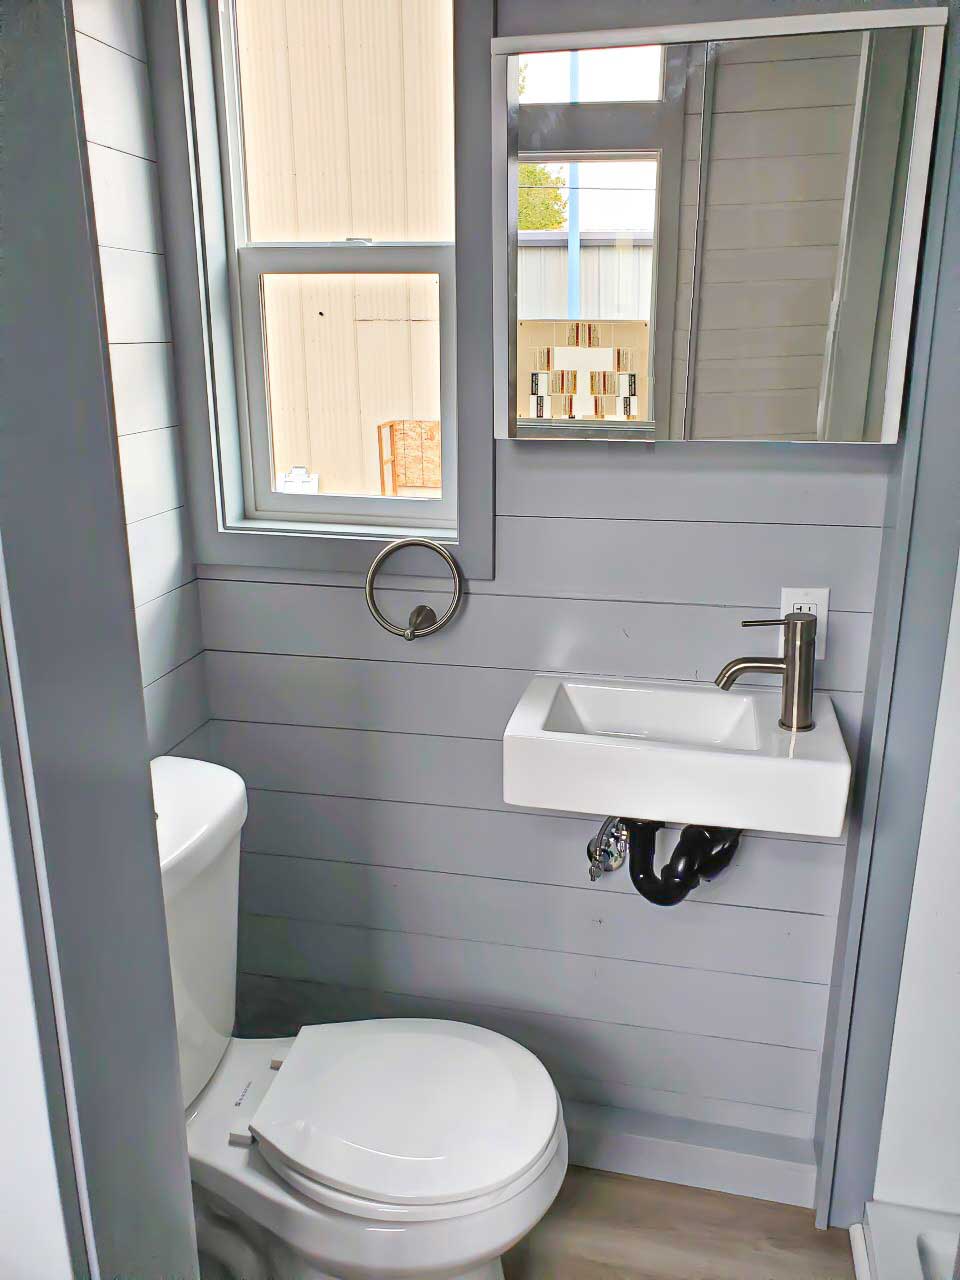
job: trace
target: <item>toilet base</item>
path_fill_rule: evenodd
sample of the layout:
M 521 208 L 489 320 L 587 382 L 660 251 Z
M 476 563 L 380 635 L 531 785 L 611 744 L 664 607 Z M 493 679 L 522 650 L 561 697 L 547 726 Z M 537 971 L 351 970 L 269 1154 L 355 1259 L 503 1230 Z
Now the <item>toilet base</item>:
M 350 1270 L 336 1275 L 320 1270 L 285 1242 L 252 1221 L 240 1219 L 224 1202 L 194 1184 L 194 1201 L 201 1280 L 375 1280 L 367 1272 Z M 448 1274 L 432 1273 L 432 1280 L 505 1280 L 500 1259 L 494 1259 L 464 1273 Z M 424 1273 L 416 1272 L 416 1280 Z

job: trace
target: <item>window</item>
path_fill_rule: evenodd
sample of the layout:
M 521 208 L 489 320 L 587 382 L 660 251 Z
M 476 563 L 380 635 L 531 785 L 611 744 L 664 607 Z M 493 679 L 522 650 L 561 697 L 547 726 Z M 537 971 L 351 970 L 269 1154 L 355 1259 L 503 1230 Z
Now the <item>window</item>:
M 220 133 L 235 341 L 234 347 L 246 519 L 338 534 L 430 532 L 454 539 L 457 529 L 457 457 L 455 241 L 454 0 L 357 0 L 349 4 L 293 0 L 224 0 L 219 31 Z
M 502 281 L 510 314 L 506 356 L 509 403 L 502 407 L 510 437 L 648 438 L 671 433 L 672 383 L 682 386 L 683 370 L 673 368 L 675 329 L 687 323 L 677 309 L 678 254 L 685 132 L 696 136 L 697 119 L 685 130 L 688 76 L 697 57 L 685 46 L 644 45 L 509 55 L 501 59 L 508 120 L 511 175 L 506 194 L 505 232 L 509 246 L 509 281 Z

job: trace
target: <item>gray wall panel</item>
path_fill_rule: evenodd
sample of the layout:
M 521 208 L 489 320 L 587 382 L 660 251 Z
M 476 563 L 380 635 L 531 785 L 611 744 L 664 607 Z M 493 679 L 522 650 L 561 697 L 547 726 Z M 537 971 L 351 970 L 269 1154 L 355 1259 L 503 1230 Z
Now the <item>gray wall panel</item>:
M 150 93 L 140 6 L 127 0 L 83 0 L 75 6 L 77 48 L 106 317 L 124 503 L 151 752 L 159 755 L 207 720 L 202 661 L 179 671 L 202 651 L 191 539 L 186 520 L 175 397 Z
M 496 582 L 476 585 L 477 590 L 544 596 L 718 604 L 722 606 L 779 606 L 781 585 L 828 585 L 831 589 L 831 604 L 837 609 L 870 612 L 873 607 L 879 558 L 880 531 L 874 527 L 770 525 L 762 533 L 754 525 L 671 521 L 654 522 L 499 517 Z
M 249 814 L 243 837 L 244 848 L 252 852 L 431 871 L 479 874 L 508 880 L 582 888 L 586 883 L 586 846 L 597 825 L 588 818 L 480 810 L 254 790 L 248 792 Z M 723 875 L 695 890 L 695 901 L 734 904 L 834 917 L 837 913 L 845 850 L 840 842 L 822 843 L 750 834 L 744 836 L 733 864 Z M 621 893 L 633 898 L 634 891 L 627 876 L 611 875 L 593 887 L 594 894 Z M 663 832 L 664 848 L 678 837 L 676 827 Z
M 577 889 L 483 878 L 483 850 L 474 850 L 465 867 L 474 874 L 452 874 L 246 854 L 243 899 L 245 909 L 253 913 L 366 928 L 495 943 L 584 957 L 605 957 L 728 974 L 744 974 L 812 984 L 829 982 L 834 928 L 831 918 L 687 901 L 668 911 L 626 894 L 593 895 L 588 883 Z
M 363 929 L 339 924 L 315 932 L 339 950 L 340 958 L 330 962 L 330 982 L 416 991 L 427 981 L 452 996 L 500 1006 L 513 1006 L 607 1022 L 817 1051 L 822 1040 L 827 994 L 823 985 L 798 983 L 785 1000 L 782 980 L 594 956 L 528 947 L 519 940 L 508 947 L 491 940 L 465 940 L 442 935 L 378 930 L 375 936 L 365 937 Z M 310 922 L 280 912 L 277 918 L 289 921 L 291 938 L 306 936 Z M 244 899 L 255 895 L 248 855 Z M 438 977 L 424 980 L 425 971 L 435 967 Z M 374 972 L 362 956 L 368 947 Z M 263 913 L 249 912 L 250 920 L 263 919 Z
M 500 734 L 531 671 L 542 670 L 709 682 L 726 659 L 749 650 L 774 653 L 774 632 L 745 636 L 738 623 L 778 610 L 782 585 L 831 587 L 831 625 L 817 684 L 832 693 L 851 753 L 857 747 L 892 452 L 816 446 L 550 446 L 501 442 L 497 447 L 497 578 L 469 583 L 462 614 L 445 632 L 410 646 L 383 633 L 367 614 L 359 576 L 205 566 L 199 586 L 211 722 L 177 748 L 186 754 L 210 753 L 243 775 L 251 791 L 244 860 L 241 1030 L 288 1029 L 306 1019 L 406 1012 L 474 1018 L 527 1042 L 574 1085 L 569 1096 L 597 1102 L 596 1080 L 609 1082 L 616 1104 L 691 1119 L 808 1137 L 823 1032 L 822 997 L 832 955 L 845 845 L 748 834 L 734 867 L 677 911 L 661 912 L 638 901 L 624 875 L 589 891 L 583 876 L 591 818 L 507 810 L 502 802 Z M 719 162 L 740 176 L 744 157 L 770 199 L 815 199 L 843 171 L 847 100 L 810 81 L 809 64 L 786 68 L 800 102 L 819 92 L 838 144 L 812 146 L 791 111 L 768 111 L 769 67 L 747 60 L 724 69 L 723 93 L 743 120 L 717 137 Z M 734 207 L 720 210 L 711 231 L 708 286 L 727 308 L 745 281 L 804 306 L 803 290 L 822 291 L 824 264 L 809 237 L 774 263 L 743 232 Z M 773 343 L 766 365 L 754 367 L 758 395 L 782 383 L 803 396 L 818 382 L 805 350 L 780 353 Z M 583 24 L 582 7 L 500 0 L 500 31 Z M 415 602 L 446 603 L 445 580 L 383 577 L 381 603 L 390 617 L 404 618 Z M 628 1025 L 630 1019 L 670 1017 L 657 980 L 679 993 L 671 1027 Z M 614 26 L 630 6 L 603 0 L 590 22 Z M 719 354 L 736 358 L 736 335 L 720 328 L 708 336 Z M 634 992 L 616 972 L 657 974 Z M 822 211 L 831 227 L 841 211 L 833 200 Z M 749 335 L 753 355 L 765 352 L 761 332 Z M 840 59 L 836 83 L 849 80 Z
M 392 663 L 495 667 L 504 669 L 575 671 L 579 673 L 684 680 L 713 679 L 726 659 L 746 651 L 775 654 L 775 633 L 742 631 L 740 620 L 768 616 L 770 608 L 736 609 L 695 605 L 665 605 L 626 601 L 583 601 L 468 594 L 457 620 L 437 635 L 406 645 L 374 625 L 359 589 L 306 588 L 285 584 L 215 581 L 200 580 L 205 645 L 212 650 L 388 661 Z M 872 615 L 831 611 L 826 658 L 817 670 L 821 688 L 857 691 L 863 690 Z M 409 592 L 385 589 L 377 597 L 388 617 L 404 618 L 414 603 Z M 448 596 L 421 592 L 415 596 L 440 608 Z M 211 658 L 211 680 L 217 668 L 229 670 L 227 658 Z M 304 697 L 318 671 L 305 665 Z M 255 681 L 256 666 L 238 668 Z M 225 697 L 256 696 L 224 689 Z
M 70 0 L 34 0 L 6 6 L 3 15 L 3 420 L 0 429 L 0 529 L 3 544 L 0 709 L 6 791 L 14 800 L 17 869 L 27 902 L 40 905 L 26 919 L 43 927 L 43 972 L 31 946 L 39 1031 L 60 1064 L 86 1254 L 76 1247 L 71 1276 L 199 1277 L 158 851 L 147 760 L 147 745 L 97 249 L 78 72 Z M 4 1204 L 4 1273 L 40 1276 L 13 1248 L 16 1234 L 42 1233 L 48 1224 L 32 1214 L 31 1167 L 25 1162 L 23 1204 Z M 143 82 L 146 68 L 125 53 L 82 37 L 100 63 L 119 58 Z M 104 77 L 93 90 L 101 105 L 125 109 Z M 64 1135 L 56 1108 L 50 1135 L 60 1148 Z M 56 1105 L 52 1071 L 46 1078 Z

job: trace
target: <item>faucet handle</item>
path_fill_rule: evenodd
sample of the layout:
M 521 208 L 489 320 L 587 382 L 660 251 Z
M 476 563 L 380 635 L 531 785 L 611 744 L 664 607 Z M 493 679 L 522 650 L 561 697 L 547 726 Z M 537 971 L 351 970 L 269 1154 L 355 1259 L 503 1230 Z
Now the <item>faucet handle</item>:
M 786 626 L 793 624 L 800 628 L 801 635 L 806 636 L 816 633 L 817 623 L 817 616 L 815 612 L 799 611 L 792 611 L 786 617 L 775 619 L 741 620 L 741 627 Z

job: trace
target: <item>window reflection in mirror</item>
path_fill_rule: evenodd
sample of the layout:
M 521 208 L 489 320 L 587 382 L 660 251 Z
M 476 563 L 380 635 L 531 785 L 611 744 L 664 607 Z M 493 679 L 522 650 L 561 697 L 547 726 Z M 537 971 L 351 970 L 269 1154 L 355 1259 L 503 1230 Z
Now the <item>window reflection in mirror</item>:
M 687 47 L 645 46 L 521 55 L 516 61 L 520 140 L 513 211 L 516 228 L 515 416 L 528 433 L 635 431 L 651 434 L 658 419 L 665 431 L 670 413 L 670 390 L 688 64 Z
M 509 359 L 515 393 L 508 433 L 523 437 L 890 442 L 898 435 L 942 43 L 940 28 L 880 28 L 696 43 L 510 55 L 517 138 L 508 224 L 516 228 Z

